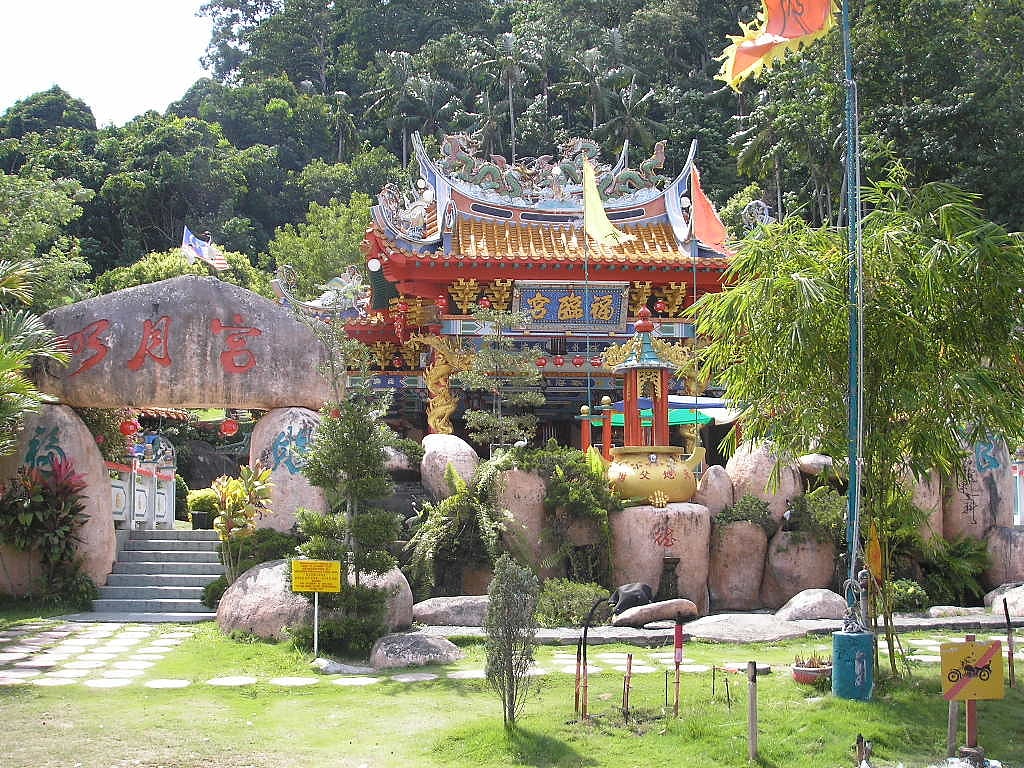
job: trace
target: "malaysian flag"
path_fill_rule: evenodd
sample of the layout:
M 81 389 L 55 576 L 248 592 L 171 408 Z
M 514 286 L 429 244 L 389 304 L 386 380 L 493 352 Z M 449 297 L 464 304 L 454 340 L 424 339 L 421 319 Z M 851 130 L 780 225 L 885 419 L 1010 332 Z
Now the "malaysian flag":
M 221 252 L 209 241 L 205 241 L 196 236 L 185 225 L 181 247 L 183 255 L 192 263 L 198 258 L 211 266 L 218 271 L 223 271 L 229 269 L 229 265 Z

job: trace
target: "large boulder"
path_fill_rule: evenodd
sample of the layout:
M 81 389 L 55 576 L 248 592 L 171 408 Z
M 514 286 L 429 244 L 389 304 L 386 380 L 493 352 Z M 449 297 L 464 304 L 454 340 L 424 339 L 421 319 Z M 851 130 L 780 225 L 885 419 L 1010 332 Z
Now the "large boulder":
M 983 599 L 984 606 L 994 610 L 1001 611 L 1002 601 L 1003 596 L 1008 592 L 1019 587 L 1024 586 L 1024 582 L 1012 582 L 1002 584 L 986 593 Z
M 529 558 L 530 564 L 543 579 L 565 576 L 564 568 L 551 562 L 555 552 L 554 544 L 544 537 L 546 514 L 544 507 L 546 488 L 545 480 L 535 473 L 513 469 L 502 473 L 501 488 L 497 502 L 498 508 L 508 509 L 511 517 L 505 537 L 510 548 L 522 551 Z
M 947 482 L 943 504 L 943 536 L 950 539 L 966 535 L 981 539 L 992 526 L 1013 526 L 1015 485 L 1011 471 L 1011 459 L 1005 443 L 1002 439 L 994 438 L 976 444 L 967 450 L 967 456 L 962 460 L 961 473 L 957 479 Z
M 817 477 L 821 476 L 831 469 L 833 465 L 833 461 L 832 457 L 827 455 L 814 453 L 815 454 L 807 454 L 797 457 L 796 464 L 799 471 L 806 475 L 813 477 Z
M 216 621 L 221 631 L 226 634 L 238 631 L 251 634 L 264 639 L 282 640 L 286 638 L 286 628 L 312 624 L 312 602 L 303 594 L 291 592 L 286 579 L 289 560 L 276 560 L 257 565 L 240 575 L 222 595 L 217 611 Z
M 489 601 L 486 595 L 435 597 L 416 603 L 413 607 L 413 619 L 417 624 L 442 626 L 460 626 L 483 627 L 485 622 Z
M 288 560 L 275 560 L 255 566 L 244 573 L 225 591 L 218 606 L 216 623 L 225 634 L 238 630 L 266 639 L 280 640 L 285 638 L 287 627 L 308 625 L 312 623 L 313 603 L 308 596 L 290 591 L 287 580 Z M 360 581 L 364 585 L 382 588 L 388 591 L 386 626 L 390 631 L 407 628 L 412 621 L 412 594 L 407 581 L 397 568 L 381 576 L 361 575 Z M 327 616 L 330 612 L 323 610 L 321 616 Z M 351 584 L 354 578 L 350 574 L 348 579 Z
M 777 485 L 773 478 L 778 459 L 767 442 L 754 445 L 744 442 L 727 462 L 726 469 L 733 482 L 734 496 L 737 501 L 745 495 L 750 494 L 767 502 L 773 518 L 780 522 L 792 499 L 802 494 L 802 482 L 799 470 L 794 464 L 784 463 L 779 467 Z
M 250 442 L 249 463 L 253 466 L 257 463 L 271 470 L 271 511 L 259 521 L 258 526 L 287 532 L 296 525 L 295 510 L 301 508 L 322 512 L 328 511 L 328 504 L 323 490 L 313 486 L 301 472 L 305 453 L 320 423 L 319 414 L 307 408 L 291 407 L 271 410 L 260 419 L 253 430 Z
M 294 317 L 291 311 L 262 296 L 212 277 L 188 275 L 130 288 L 55 309 L 43 315 L 43 321 L 58 334 L 67 338 L 73 353 L 68 367 L 46 361 L 33 372 L 41 389 L 72 406 L 101 408 L 138 407 L 228 407 L 264 410 L 299 405 L 317 409 L 332 395 L 324 378 L 315 373 L 324 358 L 323 347 L 309 328 Z
M 664 509 L 647 505 L 630 507 L 610 515 L 613 543 L 613 581 L 617 584 L 637 582 L 650 584 L 656 593 L 662 576 L 664 557 L 671 556 L 679 558 L 676 574 L 676 587 L 678 596 L 691 600 L 702 614 L 708 610 L 707 586 L 709 559 L 710 515 L 706 506 L 690 503 L 669 503 Z
M 744 614 L 725 613 L 702 617 L 687 624 L 685 628 L 687 634 L 694 640 L 710 642 L 737 643 L 775 642 L 807 636 L 807 630 L 799 624 L 782 620 L 771 614 L 742 613 Z
M 912 503 L 918 508 L 927 512 L 927 516 L 920 526 L 918 531 L 922 538 L 926 540 L 936 537 L 943 538 L 943 519 L 942 486 L 938 473 L 934 469 L 926 475 L 916 480 L 910 475 L 908 482 L 912 489 Z
M 1003 612 L 1003 601 L 1005 601 L 1006 607 L 1011 617 L 1024 617 L 1024 585 L 1007 591 L 1000 599 L 995 601 L 992 606 L 993 611 L 998 614 Z
M 105 585 L 116 557 L 116 544 L 110 476 L 91 432 L 71 408 L 61 405 L 43 405 L 37 413 L 27 414 L 16 451 L 0 459 L 0 483 L 16 476 L 20 466 L 48 471 L 55 457 L 73 462 L 74 471 L 83 476 L 85 484 L 83 491 L 85 521 L 77 532 L 76 554 L 81 560 L 82 571 L 98 585 Z M 29 594 L 40 572 L 38 556 L 16 551 L 7 546 L 0 546 L 4 568 L 0 568 L 0 592 L 18 595 Z
M 842 619 L 846 616 L 847 602 L 842 596 L 828 589 L 806 589 L 795 595 L 780 609 L 774 614 L 777 618 L 787 621 L 827 619 Z
M 376 669 L 382 669 L 452 663 L 461 658 L 464 654 L 455 644 L 443 637 L 415 634 L 391 634 L 378 639 L 371 650 L 370 663 Z
M 672 621 L 678 618 L 682 621 L 689 621 L 700 615 L 696 605 L 690 600 L 678 598 L 636 606 L 615 614 L 612 622 L 613 626 L 641 628 L 650 623 L 660 621 Z
M 772 538 L 769 546 L 761 588 L 761 602 L 764 606 L 775 609 L 780 607 L 796 594 L 806 589 L 823 588 L 829 586 L 832 580 L 835 566 L 835 548 L 831 542 L 821 542 L 806 532 L 779 530 Z
M 469 444 L 455 435 L 431 434 L 424 437 L 422 444 L 424 455 L 421 461 L 420 470 L 423 487 L 436 502 L 452 495 L 446 479 L 446 473 L 449 463 L 461 478 L 467 482 L 471 480 L 480 462 L 480 458 Z
M 992 565 L 981 574 L 981 581 L 986 588 L 991 589 L 1006 583 L 1024 581 L 1024 528 L 1000 526 L 994 526 L 984 535 Z
M 710 465 L 702 474 L 697 492 L 693 499 L 693 503 L 705 506 L 713 517 L 726 508 L 734 504 L 733 482 L 725 468 L 719 465 Z
M 750 521 L 738 521 L 714 527 L 711 536 L 710 565 L 708 583 L 711 609 L 717 611 L 741 611 L 754 610 L 761 607 L 760 592 L 768 543 L 767 533 L 763 527 Z

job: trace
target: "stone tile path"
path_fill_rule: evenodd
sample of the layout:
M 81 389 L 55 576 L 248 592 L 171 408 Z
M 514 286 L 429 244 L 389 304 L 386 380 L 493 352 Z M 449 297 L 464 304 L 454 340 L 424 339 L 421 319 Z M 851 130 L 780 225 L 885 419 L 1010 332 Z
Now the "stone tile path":
M 284 688 L 306 687 L 324 683 L 345 687 L 368 686 L 388 681 L 411 684 L 445 678 L 455 680 L 478 680 L 484 677 L 483 669 L 456 665 L 448 672 L 397 671 L 392 676 L 379 671 L 372 675 L 286 676 L 261 679 L 252 676 L 226 675 L 195 683 L 190 680 L 158 677 L 150 672 L 159 662 L 192 636 L 193 630 L 184 625 L 164 632 L 167 626 L 107 623 L 24 624 L 0 633 L 0 686 L 29 685 L 48 687 L 77 685 L 99 690 L 135 685 L 156 689 L 181 689 L 196 685 L 223 687 L 247 686 L 261 682 Z M 674 656 L 671 650 L 639 650 L 633 653 L 632 673 L 638 675 L 661 673 L 674 667 Z M 939 643 L 963 639 L 946 635 L 911 639 L 905 643 L 910 658 L 923 664 L 938 664 Z M 588 655 L 588 673 L 619 675 L 625 672 L 627 659 L 626 652 L 607 652 L 591 649 Z M 544 666 L 534 666 L 530 675 L 575 674 L 575 652 L 555 651 Z M 685 656 L 680 668 L 683 673 L 704 674 L 712 668 Z M 980 636 L 979 640 L 1005 639 L 998 636 Z M 831 646 L 822 645 L 819 650 L 827 653 Z M 1024 662 L 1023 649 L 1015 654 Z M 734 665 L 746 669 L 745 661 Z

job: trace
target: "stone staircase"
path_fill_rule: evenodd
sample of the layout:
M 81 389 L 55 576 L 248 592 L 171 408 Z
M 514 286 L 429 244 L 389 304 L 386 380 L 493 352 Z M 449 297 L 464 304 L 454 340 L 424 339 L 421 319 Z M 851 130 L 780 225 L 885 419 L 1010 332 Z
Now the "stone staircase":
M 215 614 L 201 602 L 203 588 L 223 573 L 217 549 L 219 540 L 216 532 L 211 530 L 132 530 L 105 586 L 100 588 L 100 598 L 93 602 L 93 613 L 98 614 L 125 614 L 125 620 L 141 620 L 128 615 L 146 615 L 151 622 L 158 615 L 164 615 L 167 621 L 194 621 L 214 618 Z

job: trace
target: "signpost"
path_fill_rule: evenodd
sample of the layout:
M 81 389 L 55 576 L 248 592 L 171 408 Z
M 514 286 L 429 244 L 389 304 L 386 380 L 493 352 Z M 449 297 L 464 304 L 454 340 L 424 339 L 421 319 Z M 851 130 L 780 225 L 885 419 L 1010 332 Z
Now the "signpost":
M 977 716 L 976 701 L 981 700 L 1003 699 L 1004 695 L 1003 682 L 1003 661 L 1001 652 L 1002 644 L 998 640 L 986 643 L 976 642 L 974 635 L 967 635 L 964 642 L 940 644 L 940 662 L 943 697 L 950 702 L 966 701 L 966 748 L 977 750 Z
M 314 592 L 314 621 L 313 650 L 314 656 L 318 656 L 319 602 L 319 593 L 324 592 L 331 592 L 336 593 L 341 591 L 341 570 L 339 561 L 308 560 L 292 559 L 292 592 Z

